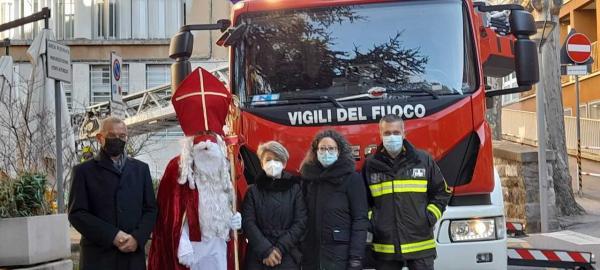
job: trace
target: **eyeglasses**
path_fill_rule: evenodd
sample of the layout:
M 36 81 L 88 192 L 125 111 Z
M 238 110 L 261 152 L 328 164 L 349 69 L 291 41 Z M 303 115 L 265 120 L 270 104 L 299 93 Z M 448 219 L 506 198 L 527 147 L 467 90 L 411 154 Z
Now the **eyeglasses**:
M 318 150 L 318 152 L 323 153 L 328 152 L 330 153 L 337 152 L 338 148 L 336 147 L 319 147 Z
M 126 141 L 128 137 L 127 134 L 107 134 L 106 138 L 111 139 L 118 138 L 124 141 Z

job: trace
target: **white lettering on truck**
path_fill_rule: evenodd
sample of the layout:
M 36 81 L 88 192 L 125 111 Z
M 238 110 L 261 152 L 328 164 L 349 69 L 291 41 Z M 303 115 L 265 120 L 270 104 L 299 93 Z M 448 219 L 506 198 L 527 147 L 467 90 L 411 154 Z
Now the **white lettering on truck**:
M 332 109 L 320 110 L 311 110 L 288 112 L 288 117 L 291 125 L 300 125 L 323 124 L 349 122 L 365 121 L 370 119 L 375 121 L 388 114 L 394 114 L 407 119 L 416 118 L 423 118 L 426 114 L 426 107 L 422 104 L 407 104 L 405 105 L 390 105 L 372 106 L 370 115 L 364 113 L 363 107 L 353 107 L 337 108 L 334 113 Z

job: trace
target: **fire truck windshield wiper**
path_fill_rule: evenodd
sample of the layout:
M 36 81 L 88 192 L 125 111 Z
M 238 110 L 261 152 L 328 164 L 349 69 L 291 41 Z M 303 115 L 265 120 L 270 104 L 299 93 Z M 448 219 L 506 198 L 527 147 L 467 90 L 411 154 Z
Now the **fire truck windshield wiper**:
M 289 103 L 295 103 L 293 102 L 289 102 L 292 101 L 300 101 L 304 100 L 313 101 L 327 101 L 332 103 L 338 108 L 343 108 L 344 106 L 340 103 L 334 97 L 330 96 L 309 96 L 307 97 L 288 98 L 283 101 L 287 101 Z
M 406 89 L 398 88 L 400 89 L 395 89 L 387 90 L 387 93 L 393 94 L 395 93 L 399 93 L 412 95 L 417 94 L 427 94 L 431 96 L 435 99 L 439 99 L 439 95 L 434 91 L 426 88 L 410 89 Z
M 248 103 L 253 106 L 259 106 L 282 105 L 293 105 L 302 104 L 307 101 L 324 101 L 333 103 L 337 108 L 343 108 L 343 105 L 337 101 L 334 97 L 328 96 L 308 96 L 304 97 L 293 97 L 275 100 L 263 101 L 248 101 Z

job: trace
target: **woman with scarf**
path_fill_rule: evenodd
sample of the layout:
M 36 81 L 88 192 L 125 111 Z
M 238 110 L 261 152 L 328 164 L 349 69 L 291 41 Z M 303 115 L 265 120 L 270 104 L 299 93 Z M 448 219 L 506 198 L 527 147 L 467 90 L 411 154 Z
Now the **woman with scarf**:
M 243 229 L 248 239 L 249 247 L 246 256 L 246 269 L 250 270 L 259 269 L 300 269 L 302 257 L 299 247 L 301 239 L 305 232 L 307 215 L 305 203 L 302 197 L 299 178 L 283 171 L 289 158 L 289 154 L 285 147 L 276 141 L 270 141 L 260 145 L 257 152 L 262 169 L 255 179 L 255 184 L 249 187 L 243 203 Z
M 333 130 L 326 130 L 317 134 L 301 166 L 301 173 L 303 180 L 303 189 L 308 210 L 307 234 L 302 244 L 302 248 L 304 257 L 302 270 L 329 270 L 362 269 L 362 260 L 364 256 L 369 222 L 367 216 L 368 207 L 366 190 L 362 178 L 355 170 L 355 163 L 351 153 L 350 145 L 342 135 Z

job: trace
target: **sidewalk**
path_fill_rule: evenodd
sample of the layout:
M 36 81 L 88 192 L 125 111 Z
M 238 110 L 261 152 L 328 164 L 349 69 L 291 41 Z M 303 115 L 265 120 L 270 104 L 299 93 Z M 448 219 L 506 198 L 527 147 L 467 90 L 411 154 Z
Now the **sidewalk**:
M 70 227 L 71 250 L 71 259 L 73 262 L 73 268 L 74 270 L 78 270 L 79 268 L 80 244 L 79 246 L 81 235 L 72 227 Z

